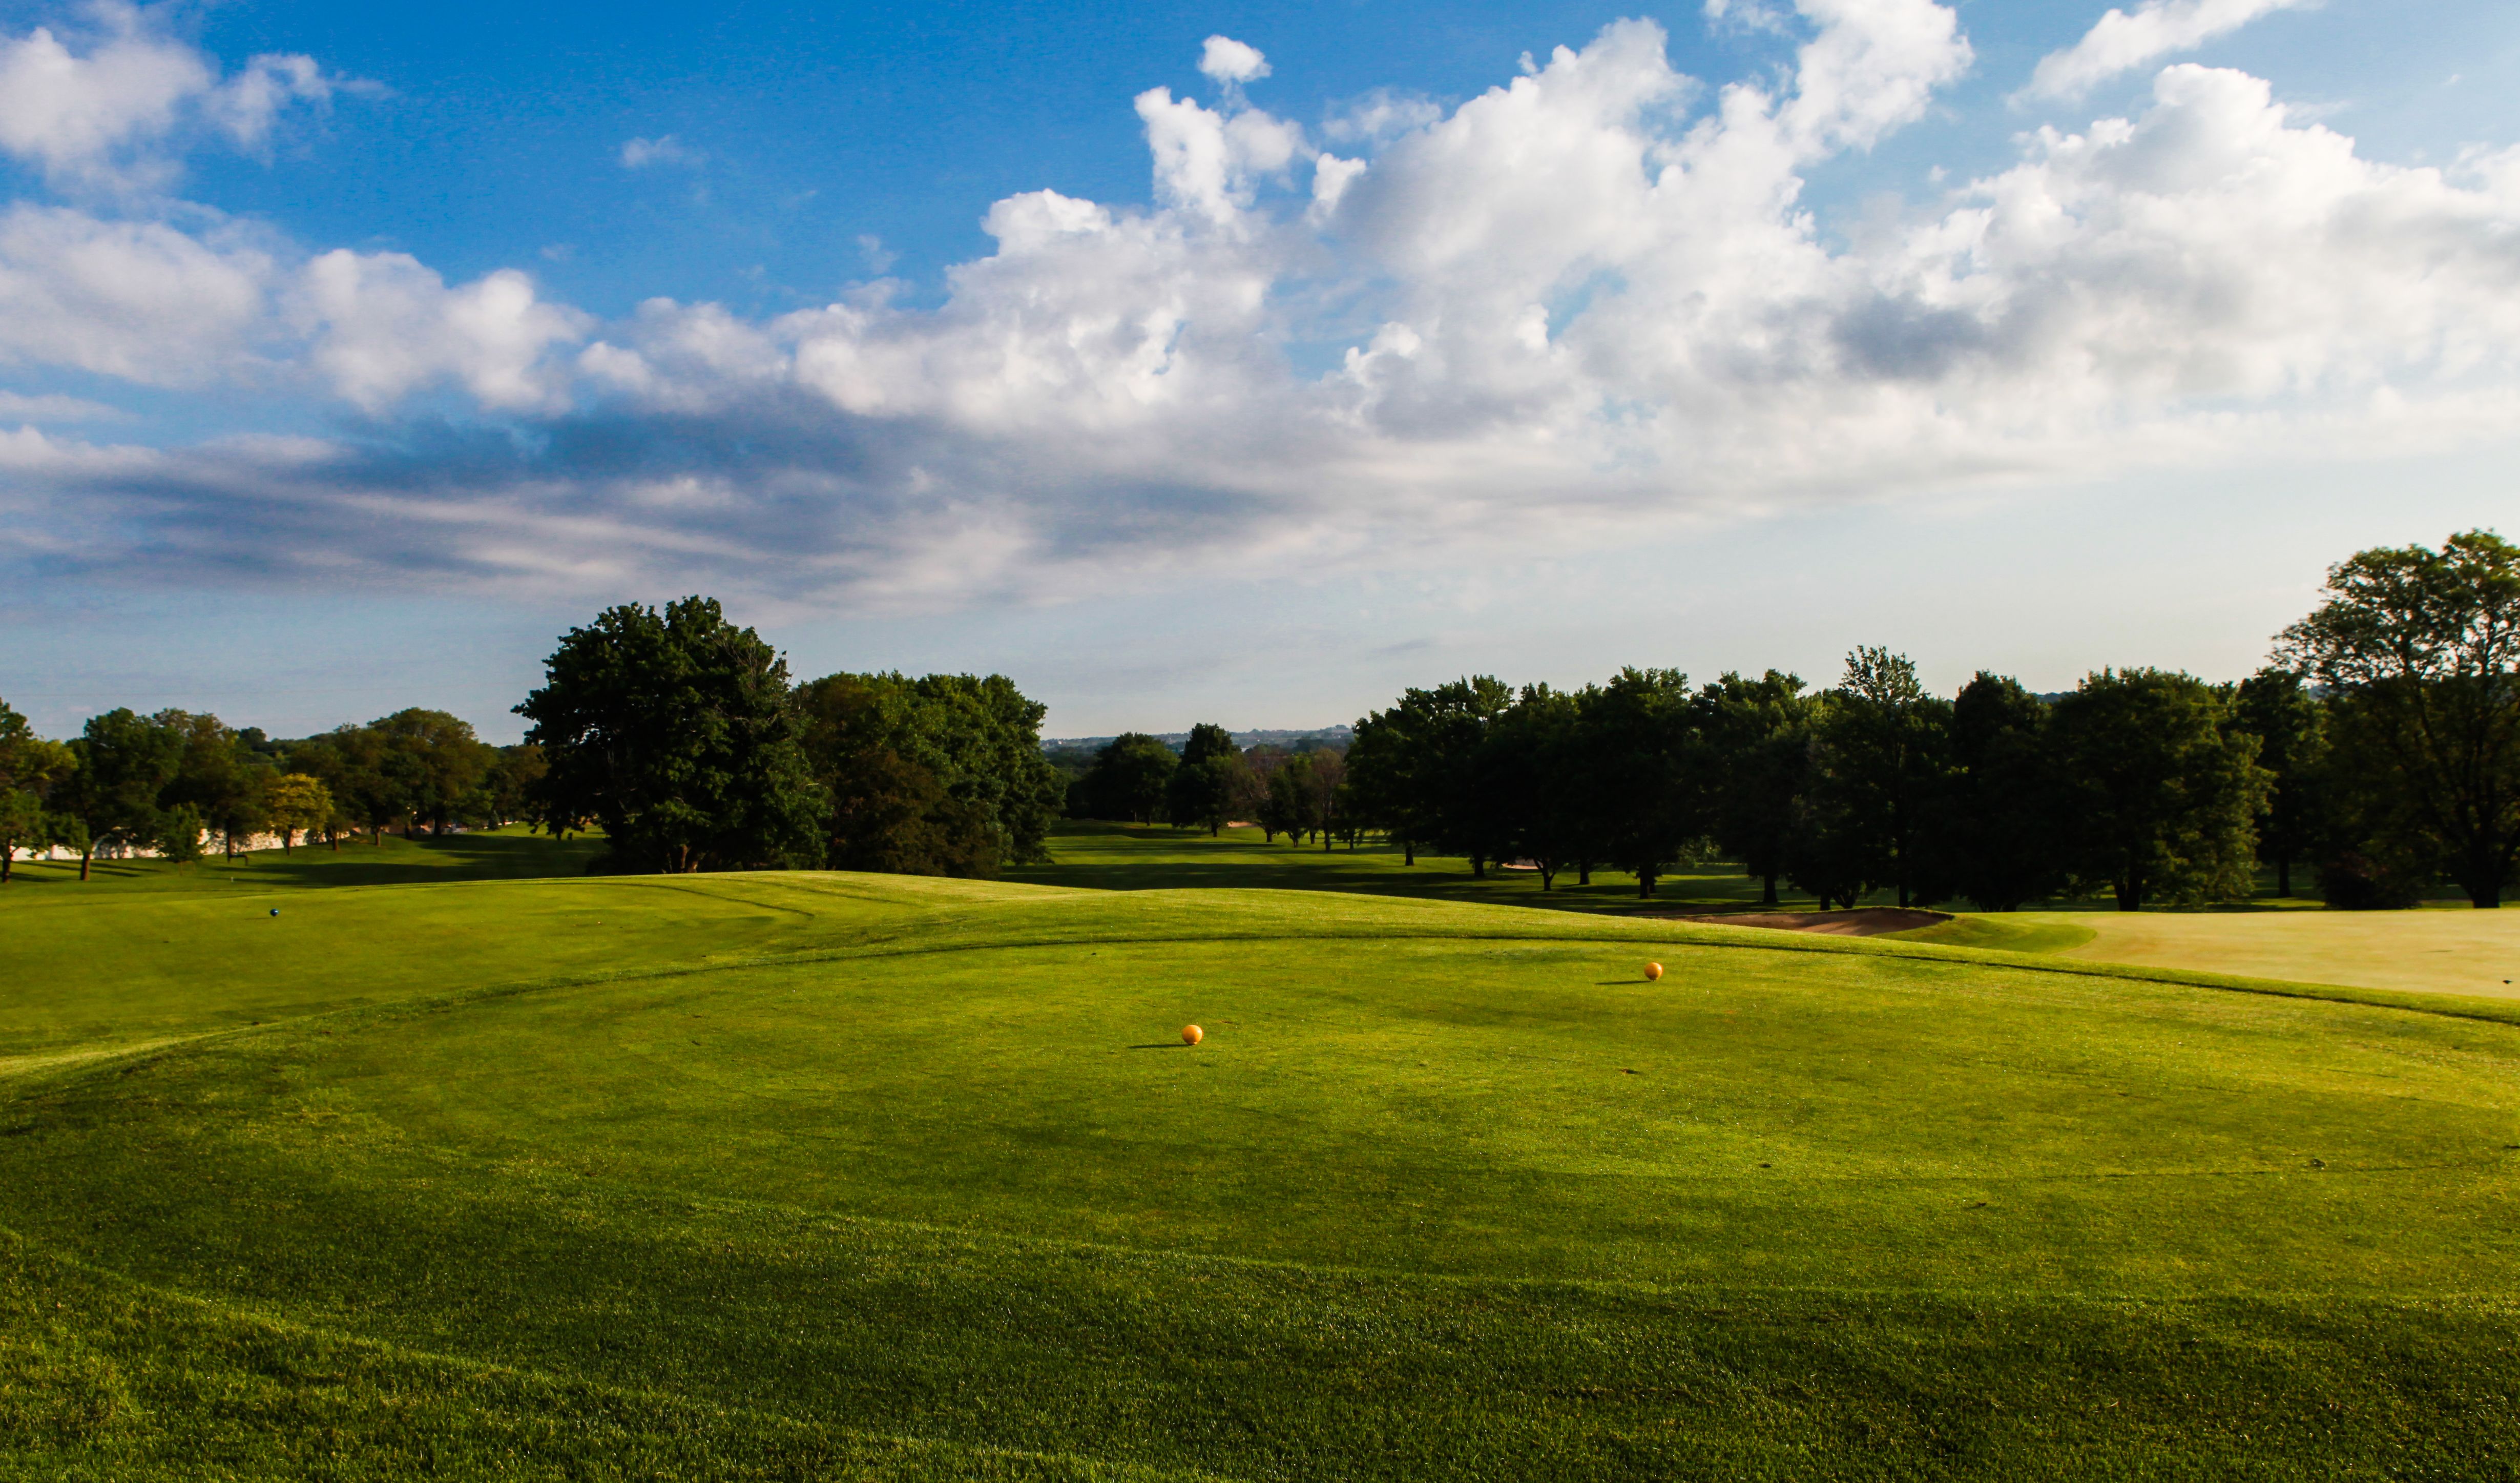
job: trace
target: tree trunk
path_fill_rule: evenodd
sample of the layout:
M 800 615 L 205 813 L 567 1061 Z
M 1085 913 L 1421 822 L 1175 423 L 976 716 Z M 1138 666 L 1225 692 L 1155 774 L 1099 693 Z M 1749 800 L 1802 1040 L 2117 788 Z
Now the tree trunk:
M 90 863 L 93 855 L 94 847 L 92 843 L 82 848 L 79 879 L 83 882 L 89 879 Z
M 338 831 L 328 827 L 325 832 L 328 843 L 334 852 L 338 853 L 339 849 L 339 843 Z
M 2277 885 L 2277 894 L 2279 898 L 2289 898 L 2292 894 L 2290 873 L 2291 859 L 2288 851 L 2278 852 L 2276 861 L 2278 880 Z
M 1653 897 L 1657 874 L 1651 867 L 1638 871 L 1639 893 L 1641 900 Z
M 1404 837 L 1403 841 L 1404 853 L 1404 865 L 1414 867 L 1415 862 L 1414 849 L 1414 839 Z
M 1333 846 L 1333 838 L 1330 831 L 1326 827 L 1322 831 L 1323 851 L 1327 853 L 1331 851 Z
M 2143 899 L 2142 884 L 2138 880 L 2128 879 L 2115 882 L 2114 891 L 2118 910 L 2122 912 L 2139 912 Z
M 1468 856 L 1474 878 L 1485 878 L 1485 857 L 1476 853 Z
M 1539 864 L 1539 872 L 1542 882 L 1544 893 L 1548 893 L 1552 889 L 1552 885 L 1555 869 L 1552 863 L 1544 861 Z
M 1772 907 L 1777 906 L 1778 902 L 1777 883 L 1778 877 L 1775 872 L 1771 871 L 1764 874 L 1762 905 Z

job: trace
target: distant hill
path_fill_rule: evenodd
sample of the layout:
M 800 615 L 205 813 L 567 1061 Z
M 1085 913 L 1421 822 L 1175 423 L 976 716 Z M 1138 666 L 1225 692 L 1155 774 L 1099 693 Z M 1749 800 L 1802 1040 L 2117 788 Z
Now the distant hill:
M 1236 743 L 1244 748 L 1260 745 L 1272 745 L 1301 750 L 1304 743 L 1334 746 L 1343 749 L 1353 742 L 1353 727 L 1342 724 L 1306 730 L 1279 729 L 1237 730 L 1232 733 Z M 1044 739 L 1041 744 L 1045 752 L 1093 752 L 1116 739 L 1111 736 L 1079 738 Z M 1177 751 L 1185 745 L 1189 733 L 1150 734 Z

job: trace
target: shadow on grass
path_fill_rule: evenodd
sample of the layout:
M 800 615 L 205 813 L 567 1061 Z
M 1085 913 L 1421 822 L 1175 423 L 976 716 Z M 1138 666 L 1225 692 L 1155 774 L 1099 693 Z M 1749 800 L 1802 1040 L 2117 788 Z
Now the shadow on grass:
M 156 860 L 94 861 L 89 882 L 79 881 L 77 862 L 21 862 L 10 884 L 43 888 L 60 885 L 125 890 L 199 891 L 386 885 L 479 879 L 535 878 L 583 876 L 608 847 L 602 837 L 560 840 L 518 831 L 406 839 L 388 834 L 381 844 L 344 838 L 338 849 L 321 843 L 301 844 L 290 851 L 264 850 L 231 861 L 214 855 L 182 867 Z

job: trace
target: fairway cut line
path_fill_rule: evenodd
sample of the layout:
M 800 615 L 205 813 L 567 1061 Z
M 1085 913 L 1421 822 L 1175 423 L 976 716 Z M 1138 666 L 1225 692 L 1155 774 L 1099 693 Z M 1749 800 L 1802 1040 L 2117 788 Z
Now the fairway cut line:
M 0 1057 L 0 1079 L 32 1074 L 47 1070 L 145 1055 L 168 1047 L 260 1029 L 266 1026 L 252 1025 L 226 1028 L 190 1035 L 172 1036 L 102 1048 Z

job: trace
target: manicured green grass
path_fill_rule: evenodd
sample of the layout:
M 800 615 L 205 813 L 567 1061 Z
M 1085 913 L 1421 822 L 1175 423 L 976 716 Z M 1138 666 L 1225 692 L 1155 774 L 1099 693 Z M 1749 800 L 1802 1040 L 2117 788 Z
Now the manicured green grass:
M 2082 913 L 2071 918 L 2055 919 L 2019 914 L 1968 914 L 1929 926 L 1887 934 L 1899 940 L 1967 948 L 2035 954 L 2068 951 L 2091 943 L 2096 934 Z
M 1268 843 L 1257 827 L 1230 828 L 1217 836 L 1166 827 L 1064 819 L 1052 834 L 1053 864 L 1011 869 L 1008 878 L 1034 883 L 1104 890 L 1220 887 L 1347 891 L 1444 900 L 1603 912 L 1755 909 L 1761 900 L 1761 883 L 1721 864 L 1661 876 L 1655 899 L 1639 899 L 1636 877 L 1624 872 L 1596 868 L 1587 886 L 1570 868 L 1545 890 L 1536 871 L 1491 867 L 1484 877 L 1474 876 L 1464 858 L 1421 855 L 1410 866 L 1403 850 L 1377 839 L 1325 850 L 1317 843 L 1295 846 L 1283 834 Z M 1779 884 L 1781 905 L 1815 907 L 1815 898 Z
M 2520 1011 L 2486 1002 L 2371 995 L 2369 1004 L 2019 955 L 1314 891 L 1091 892 L 839 875 L 402 886 L 275 897 L 103 897 L 12 918 L 7 981 L 57 975 L 49 999 L 0 998 L 0 1039 L 51 1055 L 0 1075 L 0 1475 L 50 1478 L 2020 1478 L 2507 1477 L 2520 1428 Z M 191 974 L 143 937 L 159 923 L 218 973 Z

